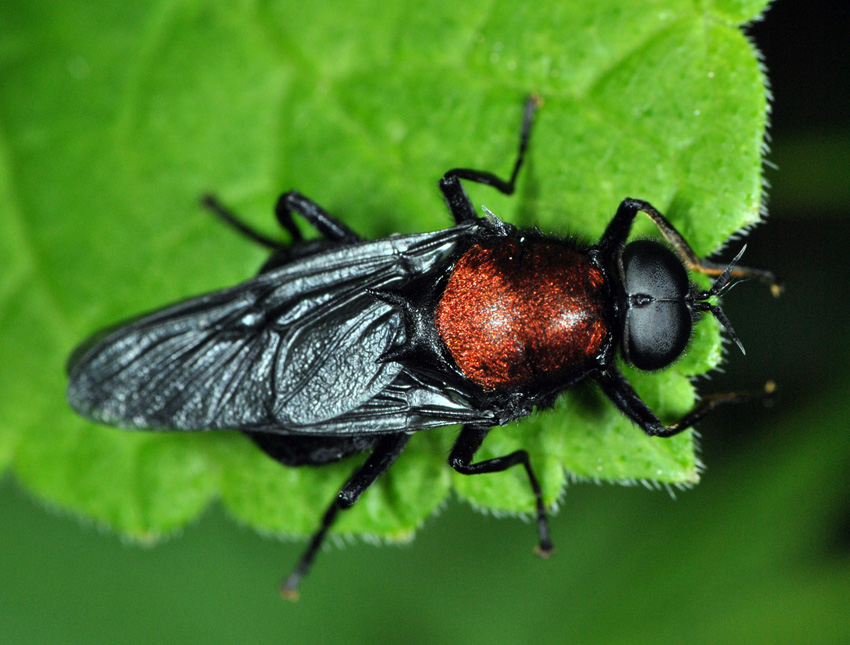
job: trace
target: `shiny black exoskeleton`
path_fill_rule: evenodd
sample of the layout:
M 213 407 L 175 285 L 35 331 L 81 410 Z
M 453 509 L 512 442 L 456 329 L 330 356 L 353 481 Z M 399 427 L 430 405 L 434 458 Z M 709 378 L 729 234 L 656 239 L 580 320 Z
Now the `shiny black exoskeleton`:
M 560 393 L 584 378 L 596 381 L 611 401 L 648 435 L 667 437 L 683 431 L 719 404 L 752 400 L 753 395 L 727 394 L 707 397 L 679 422 L 664 426 L 637 394 L 616 366 L 618 352 L 638 369 L 655 370 L 670 365 L 686 349 L 694 320 L 704 312 L 713 313 L 740 346 L 724 314 L 709 299 L 722 293 L 735 278 L 754 277 L 777 286 L 770 272 L 702 262 L 672 225 L 646 201 L 624 199 L 599 242 L 590 246 L 528 230 L 519 230 L 491 215 L 478 218 L 460 180 L 483 183 L 511 195 L 524 157 L 537 100 L 526 103 L 518 157 L 508 182 L 486 172 L 454 168 L 439 182 L 457 226 L 441 231 L 367 241 L 296 191 L 283 194 L 275 208 L 278 220 L 294 239 L 288 246 L 250 229 L 212 197 L 205 198 L 205 206 L 274 253 L 258 276 L 234 287 L 194 298 L 101 333 L 79 347 L 69 361 L 68 401 L 77 412 L 97 422 L 142 430 L 241 430 L 272 457 L 289 466 L 319 466 L 362 451 L 370 454 L 333 499 L 301 560 L 283 585 L 284 593 L 294 595 L 339 511 L 350 507 L 398 459 L 412 432 L 455 423 L 464 426 L 449 456 L 449 466 L 466 475 L 497 472 L 522 464 L 536 498 L 540 554 L 553 551 L 541 491 L 526 450 L 474 463 L 474 457 L 489 431 L 551 404 Z M 627 243 L 633 221 L 640 211 L 652 218 L 669 245 L 644 240 Z M 304 242 L 292 216 L 297 213 L 320 233 L 322 239 Z M 711 289 L 703 291 L 688 280 L 688 269 L 717 277 Z

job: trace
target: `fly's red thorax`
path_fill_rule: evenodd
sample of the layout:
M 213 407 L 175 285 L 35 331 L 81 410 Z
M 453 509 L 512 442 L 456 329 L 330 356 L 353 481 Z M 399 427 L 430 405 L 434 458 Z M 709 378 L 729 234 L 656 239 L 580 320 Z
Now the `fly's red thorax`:
M 580 369 L 592 360 L 606 343 L 608 334 L 605 307 L 605 276 L 582 251 L 548 240 L 521 240 L 514 238 L 499 238 L 474 245 L 460 257 L 453 270 L 435 313 L 436 328 L 457 365 L 466 377 L 486 389 L 524 385 L 536 380 L 555 381 L 558 377 Z

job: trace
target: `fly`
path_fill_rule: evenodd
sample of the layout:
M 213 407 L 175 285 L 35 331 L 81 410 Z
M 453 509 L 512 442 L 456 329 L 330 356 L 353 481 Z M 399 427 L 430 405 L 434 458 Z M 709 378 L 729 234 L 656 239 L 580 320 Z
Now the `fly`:
M 253 230 L 210 195 L 203 204 L 235 228 L 273 253 L 258 275 L 242 284 L 180 302 L 97 335 L 79 347 L 69 359 L 68 401 L 80 415 L 100 423 L 138 430 L 240 430 L 271 457 L 286 466 L 322 466 L 358 453 L 369 453 L 328 507 L 305 552 L 281 588 L 285 596 L 294 596 L 340 510 L 349 508 L 396 461 L 414 431 L 455 424 L 463 425 L 447 463 L 465 476 L 493 473 L 522 465 L 535 497 L 539 554 L 546 557 L 553 549 L 541 488 L 525 449 L 481 462 L 473 459 L 490 430 L 552 405 L 563 391 L 586 379 L 594 380 L 615 406 L 649 436 L 670 437 L 690 427 L 717 406 L 760 398 L 760 394 L 717 394 L 702 398 L 694 409 L 672 425 L 663 425 L 617 368 L 616 356 L 642 370 L 659 370 L 672 364 L 688 346 L 694 322 L 705 313 L 712 313 L 740 347 L 740 343 L 720 307 L 709 302 L 743 278 L 758 278 L 778 292 L 779 284 L 770 271 L 702 261 L 672 224 L 648 202 L 625 198 L 596 245 L 515 227 L 489 213 L 479 218 L 461 182 L 473 181 L 512 195 L 525 155 L 538 98 L 532 96 L 525 104 L 517 158 L 508 181 L 488 172 L 461 168 L 448 171 L 438 183 L 456 224 L 445 230 L 368 241 L 295 190 L 281 195 L 274 213 L 293 241 L 289 246 Z M 667 241 L 627 241 L 637 213 L 647 214 Z M 296 215 L 315 228 L 321 238 L 306 242 L 295 223 Z M 688 269 L 715 278 L 707 291 L 689 280 Z

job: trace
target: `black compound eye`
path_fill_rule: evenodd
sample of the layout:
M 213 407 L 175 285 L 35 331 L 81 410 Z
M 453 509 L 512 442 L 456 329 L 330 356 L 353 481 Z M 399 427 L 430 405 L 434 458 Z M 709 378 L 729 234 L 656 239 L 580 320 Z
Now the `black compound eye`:
M 692 315 L 686 300 L 689 290 L 688 275 L 682 263 L 673 252 L 661 244 L 646 239 L 628 244 L 622 253 L 623 280 L 627 298 L 623 326 L 623 352 L 627 361 L 642 370 L 656 370 L 670 365 L 684 350 L 689 340 L 692 328 Z

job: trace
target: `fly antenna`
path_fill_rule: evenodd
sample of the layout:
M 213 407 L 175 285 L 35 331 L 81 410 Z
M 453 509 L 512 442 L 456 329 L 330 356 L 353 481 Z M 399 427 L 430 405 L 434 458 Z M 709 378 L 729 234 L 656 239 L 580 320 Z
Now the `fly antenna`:
M 705 301 L 693 302 L 693 309 L 697 311 L 708 311 L 712 313 L 718 321 L 724 328 L 743 354 L 746 354 L 745 349 L 741 341 L 735 332 L 730 322 L 720 307 Z
M 722 295 L 741 282 L 746 279 L 742 279 L 732 280 L 732 271 L 737 263 L 743 255 L 747 247 L 746 243 L 729 264 L 723 272 L 714 282 L 710 290 L 700 294 L 700 299 L 706 299 L 712 296 L 717 296 Z
M 732 271 L 746 250 L 745 244 L 722 273 L 714 282 L 709 290 L 698 293 L 692 306 L 695 311 L 710 311 L 724 328 L 743 354 L 746 354 L 744 346 L 734 330 L 730 322 L 720 307 L 706 301 L 709 297 L 722 295 L 744 280 L 742 279 L 732 280 Z

